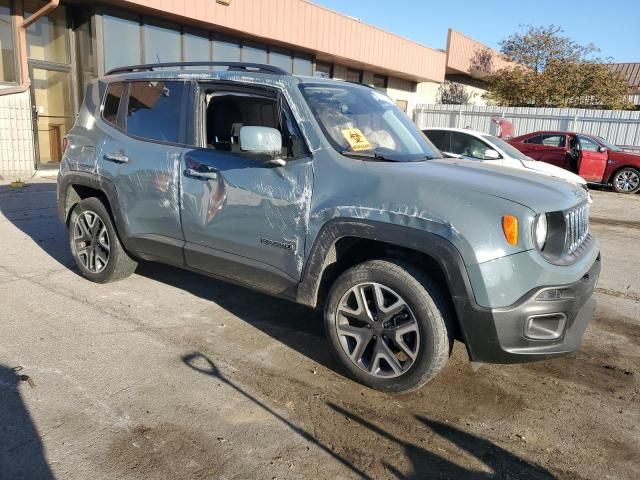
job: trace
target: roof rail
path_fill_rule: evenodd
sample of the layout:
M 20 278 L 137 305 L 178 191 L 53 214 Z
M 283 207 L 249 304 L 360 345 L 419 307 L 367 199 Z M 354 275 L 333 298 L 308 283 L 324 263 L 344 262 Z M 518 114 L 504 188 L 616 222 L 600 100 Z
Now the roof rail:
M 105 74 L 106 76 L 115 74 L 142 71 L 152 71 L 155 69 L 177 67 L 228 67 L 228 71 L 254 71 L 260 73 L 266 73 L 280 75 L 291 75 L 290 73 L 278 67 L 265 64 L 237 62 L 209 62 L 201 61 L 199 62 L 180 62 L 162 63 L 135 65 L 115 68 L 110 70 Z

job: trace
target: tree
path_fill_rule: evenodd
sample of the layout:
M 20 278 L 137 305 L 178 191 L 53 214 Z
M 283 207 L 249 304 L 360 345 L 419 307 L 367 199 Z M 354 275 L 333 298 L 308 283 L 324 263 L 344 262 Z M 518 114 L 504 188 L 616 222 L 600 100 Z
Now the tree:
M 468 92 L 464 85 L 454 82 L 446 81 L 438 87 L 436 99 L 437 103 L 442 104 L 446 104 L 463 105 L 468 104 L 473 96 L 472 94 Z
M 490 73 L 486 78 L 488 89 L 487 97 L 490 102 L 507 106 L 537 106 L 622 109 L 631 107 L 628 100 L 629 87 L 626 80 L 621 74 L 612 72 L 600 59 L 594 56 L 599 50 L 592 44 L 581 45 L 564 36 L 561 28 L 552 25 L 544 27 L 528 26 L 525 32 L 511 35 L 500 43 L 502 55 L 514 65 Z

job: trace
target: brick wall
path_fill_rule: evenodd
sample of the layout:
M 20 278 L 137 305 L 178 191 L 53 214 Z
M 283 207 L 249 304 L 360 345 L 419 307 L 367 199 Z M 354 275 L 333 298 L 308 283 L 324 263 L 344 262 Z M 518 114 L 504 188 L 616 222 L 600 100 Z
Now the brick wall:
M 35 156 L 32 125 L 30 92 L 29 91 L 18 94 L 0 96 L 0 180 L 6 180 L 25 179 L 31 177 L 35 171 Z

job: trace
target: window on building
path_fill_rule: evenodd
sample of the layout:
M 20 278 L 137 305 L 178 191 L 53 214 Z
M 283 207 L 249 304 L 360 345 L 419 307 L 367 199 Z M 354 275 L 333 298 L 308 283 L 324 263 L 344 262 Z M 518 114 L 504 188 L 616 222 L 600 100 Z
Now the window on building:
M 245 42 L 242 47 L 242 61 L 248 63 L 256 63 L 267 64 L 267 50 L 264 45 L 256 44 Z
M 184 32 L 183 37 L 183 60 L 186 62 L 209 61 L 211 60 L 211 45 L 207 33 L 205 32 L 193 31 L 189 30 Z
M 388 77 L 387 76 L 375 74 L 374 77 L 373 86 L 378 89 L 386 89 L 387 87 L 388 81 Z
M 290 52 L 282 50 L 271 48 L 269 55 L 269 64 L 281 68 L 286 71 L 292 73 L 292 56 Z
M 126 131 L 131 135 L 147 139 L 178 144 L 180 138 L 181 111 L 183 103 L 183 94 L 185 90 L 185 82 L 171 81 L 166 82 L 154 81 L 139 81 L 129 83 L 129 95 L 126 122 Z
M 395 100 L 396 105 L 404 112 L 407 113 L 408 109 L 408 102 L 405 100 Z
M 332 78 L 332 76 L 333 66 L 330 64 L 318 62 L 316 62 L 315 69 L 315 76 L 322 78 Z
M 73 11 L 75 30 L 74 28 L 77 57 L 76 62 L 77 69 L 80 74 L 80 81 L 78 86 L 79 92 L 79 98 L 82 100 L 87 83 L 97 78 L 97 66 L 95 61 L 94 48 L 94 31 L 92 22 L 93 12 L 91 9 L 77 9 Z
M 181 41 L 181 34 L 179 30 L 175 30 L 163 25 L 154 23 L 148 23 L 143 26 L 144 42 L 144 63 L 156 63 L 177 62 L 181 61 L 182 52 Z
M 297 75 L 311 76 L 313 72 L 313 64 L 312 57 L 308 56 L 300 55 L 296 55 L 293 62 L 293 73 Z
M 240 156 L 253 160 L 257 158 L 256 154 L 251 152 L 243 153 L 240 149 L 239 141 L 240 129 L 244 126 L 259 126 L 277 129 L 282 133 L 282 151 L 278 152 L 279 156 L 291 158 L 303 155 L 307 152 L 303 138 L 288 107 L 285 102 L 278 102 L 278 97 L 270 92 L 259 93 L 254 90 L 226 92 L 217 89 L 205 92 L 206 110 L 204 130 L 206 134 L 206 144 L 207 148 L 228 152 L 236 153 Z
M 212 53 L 214 61 L 225 62 L 240 62 L 241 51 L 239 42 L 236 40 L 224 37 L 215 37 L 212 43 L 213 52 Z
M 10 0 L 0 0 L 0 81 L 5 82 L 17 82 L 16 67 L 16 59 L 13 24 L 12 20 L 10 4 Z
M 104 54 L 105 70 L 108 71 L 114 68 L 129 65 L 135 65 L 141 63 L 141 49 L 140 26 L 138 21 L 118 17 L 103 15 L 104 47 Z
M 28 27 L 26 32 L 28 57 L 30 59 L 63 64 L 70 64 L 68 42 L 66 12 L 65 6 L 60 6 Z M 34 13 L 44 5 L 44 2 L 37 0 L 24 0 L 25 18 Z
M 118 124 L 118 114 L 120 102 L 123 92 L 123 83 L 112 83 L 108 86 L 103 107 L 102 114 L 103 117 L 106 121 L 115 126 Z
M 348 68 L 346 74 L 346 81 L 351 82 L 357 83 L 361 83 L 362 79 L 362 71 L 360 70 L 356 70 Z

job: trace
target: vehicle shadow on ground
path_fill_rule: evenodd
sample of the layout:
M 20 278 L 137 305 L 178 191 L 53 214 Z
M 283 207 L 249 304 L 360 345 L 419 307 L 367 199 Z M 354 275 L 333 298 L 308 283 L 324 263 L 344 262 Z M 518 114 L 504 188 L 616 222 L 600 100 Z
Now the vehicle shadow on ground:
M 58 220 L 56 202 L 56 182 L 51 182 L 29 184 L 19 189 L 13 188 L 8 185 L 0 185 L 0 222 L 3 216 L 19 230 L 29 237 L 47 254 L 65 267 L 72 267 L 73 259 L 70 253 L 65 226 Z
M 27 386 L 26 380 L 29 378 L 19 373 L 19 369 L 0 365 L 0 479 L 27 479 L 54 480 L 53 475 L 46 460 L 41 439 L 21 396 L 18 385 L 22 383 Z
M 342 373 L 340 367 L 331 354 L 325 339 L 321 312 L 289 301 L 264 294 L 239 286 L 177 268 L 150 262 L 142 262 L 135 273 L 185 291 L 195 296 L 214 303 L 255 328 L 329 369 Z
M 368 430 L 365 434 L 369 439 L 372 432 L 377 438 L 373 443 L 380 443 L 385 440 L 399 447 L 408 460 L 408 469 L 413 473 L 405 474 L 384 460 L 380 460 L 383 467 L 396 478 L 404 480 L 415 479 L 455 478 L 476 480 L 525 478 L 530 479 L 555 479 L 550 472 L 519 457 L 501 448 L 487 440 L 417 414 L 415 419 L 440 438 L 447 440 L 467 454 L 483 463 L 490 471 L 486 472 L 471 470 L 456 464 L 439 455 L 413 443 L 400 439 L 381 428 L 340 406 L 332 402 L 328 402 L 329 414 L 334 413 L 341 418 L 345 417 L 357 423 L 359 427 Z M 342 456 L 331 447 L 278 413 L 261 400 L 256 398 L 239 385 L 224 375 L 209 358 L 198 352 L 182 355 L 182 361 L 190 368 L 223 383 L 267 412 L 303 438 L 316 446 L 332 457 L 360 478 L 372 478 L 368 473 Z

